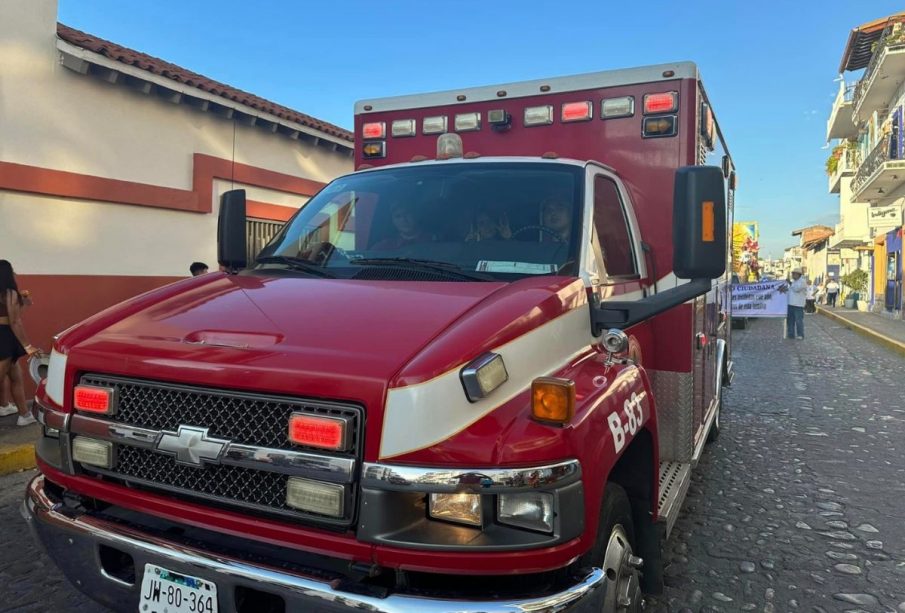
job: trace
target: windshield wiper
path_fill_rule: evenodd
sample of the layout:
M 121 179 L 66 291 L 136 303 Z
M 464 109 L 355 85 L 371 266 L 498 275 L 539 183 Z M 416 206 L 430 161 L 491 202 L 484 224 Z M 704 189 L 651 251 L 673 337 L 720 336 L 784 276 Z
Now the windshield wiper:
M 413 258 L 401 257 L 390 257 L 386 258 L 359 258 L 350 260 L 350 263 L 358 265 L 389 266 L 396 266 L 414 269 L 428 270 L 457 276 L 465 279 L 483 281 L 492 281 L 497 279 L 489 275 L 481 273 L 468 271 L 462 269 L 454 264 L 447 262 Z
M 335 278 L 335 276 L 326 271 L 323 267 L 313 264 L 305 259 L 289 256 L 284 256 L 274 255 L 272 256 L 265 256 L 257 259 L 256 263 L 277 263 L 286 265 L 288 268 L 308 273 L 323 278 Z

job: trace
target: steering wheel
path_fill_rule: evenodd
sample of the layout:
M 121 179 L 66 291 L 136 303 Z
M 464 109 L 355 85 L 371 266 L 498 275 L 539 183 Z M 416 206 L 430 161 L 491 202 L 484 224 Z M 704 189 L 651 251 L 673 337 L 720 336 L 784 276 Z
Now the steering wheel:
M 327 262 L 335 255 L 343 259 L 348 259 L 344 250 L 339 248 L 327 241 L 316 243 L 309 248 L 301 252 L 300 256 L 319 266 L 326 266 Z
M 538 231 L 548 235 L 556 242 L 563 242 L 557 231 L 545 225 L 528 225 L 513 231 L 512 238 L 514 238 L 520 234 L 530 231 Z

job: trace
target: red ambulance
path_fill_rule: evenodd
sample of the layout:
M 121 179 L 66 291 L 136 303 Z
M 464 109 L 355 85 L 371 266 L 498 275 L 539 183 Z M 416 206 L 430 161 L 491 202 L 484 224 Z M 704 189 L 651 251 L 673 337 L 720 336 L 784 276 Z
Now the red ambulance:
M 360 102 L 355 106 L 356 172 L 336 179 L 308 202 L 254 259 L 246 263 L 244 192 L 227 192 L 220 206 L 219 258 L 229 271 L 186 279 L 107 310 L 57 336 L 34 406 L 44 432 L 36 448 L 41 475 L 29 484 L 23 509 L 35 534 L 74 585 L 113 609 L 174 612 L 261 611 L 639 611 L 645 594 L 662 590 L 661 550 L 678 515 L 694 465 L 719 430 L 722 388 L 731 382 L 726 226 L 731 224 L 735 170 L 695 64 L 679 63 Z

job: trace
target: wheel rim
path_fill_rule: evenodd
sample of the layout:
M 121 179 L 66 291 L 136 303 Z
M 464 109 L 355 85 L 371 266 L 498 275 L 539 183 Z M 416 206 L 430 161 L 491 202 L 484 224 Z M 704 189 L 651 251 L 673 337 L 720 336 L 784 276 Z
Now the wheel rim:
M 603 609 L 605 613 L 616 612 L 624 612 L 633 613 L 643 611 L 643 600 L 640 584 L 640 573 L 641 559 L 634 556 L 631 544 L 622 525 L 618 523 L 611 532 L 604 557 L 603 568 L 606 576 L 607 588 L 606 597 Z

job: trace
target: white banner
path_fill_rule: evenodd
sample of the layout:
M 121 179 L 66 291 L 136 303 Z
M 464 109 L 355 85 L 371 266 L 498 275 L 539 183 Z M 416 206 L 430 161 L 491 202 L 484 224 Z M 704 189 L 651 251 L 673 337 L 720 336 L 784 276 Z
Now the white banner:
M 731 290 L 732 312 L 733 316 L 742 317 L 786 317 L 787 313 L 788 299 L 787 293 L 778 290 L 786 285 L 786 281 L 770 281 L 768 282 L 732 285 Z

